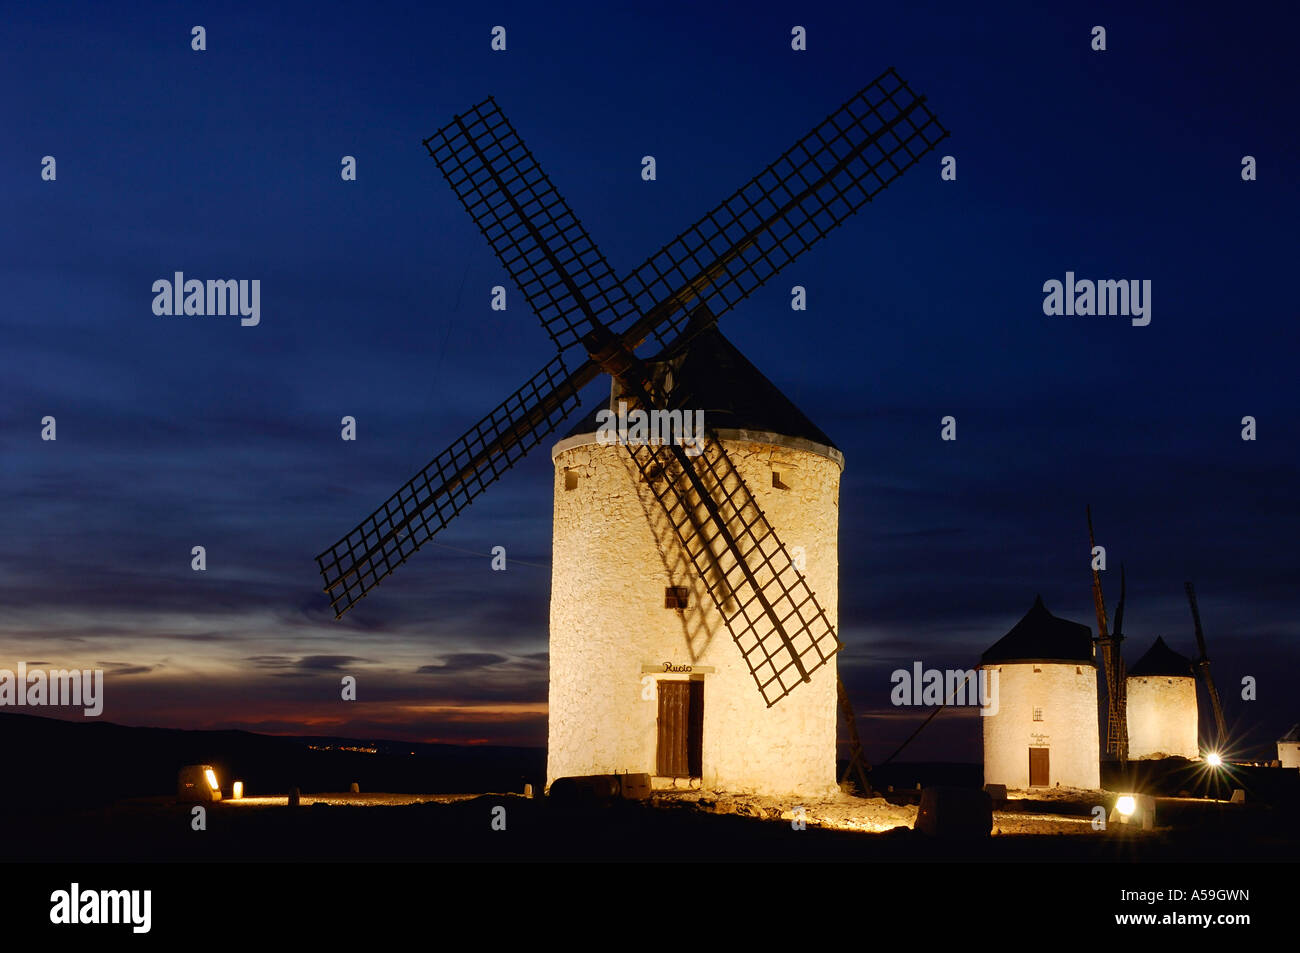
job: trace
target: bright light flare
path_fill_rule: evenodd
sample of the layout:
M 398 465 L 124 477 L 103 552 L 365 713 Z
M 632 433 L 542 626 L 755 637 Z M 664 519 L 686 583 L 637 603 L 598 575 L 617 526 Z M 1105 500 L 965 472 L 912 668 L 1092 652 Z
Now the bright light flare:
M 1126 817 L 1133 815 L 1137 806 L 1134 797 L 1126 795 L 1120 797 L 1116 802 L 1116 808 L 1120 814 Z
M 1211 752 L 1206 755 L 1205 760 L 1210 767 L 1220 767 L 1222 764 L 1222 757 L 1216 752 Z
M 213 791 L 217 791 L 219 788 L 218 782 L 214 771 L 210 768 L 207 768 L 204 772 L 208 785 Z

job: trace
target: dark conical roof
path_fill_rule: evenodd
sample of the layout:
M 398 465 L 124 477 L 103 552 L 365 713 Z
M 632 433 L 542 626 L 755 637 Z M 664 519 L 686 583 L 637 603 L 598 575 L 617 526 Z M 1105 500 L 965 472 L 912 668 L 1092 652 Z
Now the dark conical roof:
M 1051 615 L 1039 595 L 1032 607 L 1014 627 L 983 654 L 981 660 L 982 664 L 1024 662 L 1058 662 L 1095 664 L 1093 645 L 1090 627 Z
M 1300 722 L 1290 728 L 1288 732 L 1277 740 L 1281 743 L 1291 743 L 1300 742 Z
M 1134 666 L 1127 671 L 1128 676 L 1152 676 L 1193 677 L 1192 663 L 1188 658 L 1176 652 L 1167 646 L 1162 637 L 1158 637 L 1153 645 Z
M 748 431 L 758 434 L 772 434 L 810 442 L 839 453 L 830 438 L 769 380 L 714 326 L 709 326 L 683 343 L 676 344 L 649 361 L 655 374 L 671 373 L 669 409 L 703 410 L 706 426 L 715 431 Z M 603 401 L 565 436 L 593 433 L 597 428 L 596 414 L 610 405 Z

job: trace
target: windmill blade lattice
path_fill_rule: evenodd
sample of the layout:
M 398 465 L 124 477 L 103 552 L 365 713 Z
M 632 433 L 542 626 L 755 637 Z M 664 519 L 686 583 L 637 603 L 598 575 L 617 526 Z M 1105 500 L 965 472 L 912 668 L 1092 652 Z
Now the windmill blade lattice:
M 716 317 L 731 309 L 859 210 L 950 134 L 892 67 L 862 89 L 760 173 L 626 277 L 622 284 L 634 306 L 632 313 L 645 316 L 634 323 L 633 348 L 650 333 L 666 348 L 684 328 L 689 312 L 703 302 Z M 631 330 L 625 319 L 610 323 L 617 333 Z
M 627 448 L 642 477 L 660 505 L 697 574 L 705 584 L 768 707 L 777 703 L 833 656 L 841 647 L 830 620 L 721 444 L 711 433 L 703 452 L 692 458 L 678 445 L 629 444 Z
M 491 97 L 460 116 L 423 142 L 451 187 L 561 352 L 575 344 L 592 328 L 592 318 L 612 308 L 627 313 L 631 306 L 605 257 Z
M 537 374 L 427 465 L 358 526 L 316 558 L 338 618 L 410 556 L 564 421 L 579 406 L 579 388 L 600 372 L 588 363 L 586 380 L 569 372 L 560 357 L 556 357 Z

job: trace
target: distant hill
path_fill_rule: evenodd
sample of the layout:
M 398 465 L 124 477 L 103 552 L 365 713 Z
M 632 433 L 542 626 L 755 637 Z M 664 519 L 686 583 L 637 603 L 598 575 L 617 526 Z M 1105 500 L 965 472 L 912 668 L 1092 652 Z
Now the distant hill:
M 242 731 L 198 731 L 129 727 L 101 721 L 67 721 L 6 712 L 0 714 L 0 748 L 6 769 L 0 772 L 0 808 L 59 811 L 68 807 L 107 804 L 121 798 L 175 794 L 177 770 L 187 764 L 213 764 L 226 794 L 233 779 L 243 780 L 247 795 L 284 793 L 295 785 L 305 793 L 346 791 L 355 780 L 365 792 L 453 793 L 521 791 L 527 781 L 540 788 L 545 779 L 545 749 L 481 746 L 439 745 L 329 737 L 301 738 L 263 735 Z M 375 754 L 339 749 L 345 747 L 375 749 Z

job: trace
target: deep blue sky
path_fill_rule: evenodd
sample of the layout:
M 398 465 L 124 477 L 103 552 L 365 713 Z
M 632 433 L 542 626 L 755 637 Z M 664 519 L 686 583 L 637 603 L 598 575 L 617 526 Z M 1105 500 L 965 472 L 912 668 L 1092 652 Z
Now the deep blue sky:
M 889 64 L 926 97 L 953 137 L 850 223 L 725 318 L 721 328 L 841 446 L 848 461 L 841 492 L 841 657 L 873 759 L 889 753 L 918 714 L 888 709 L 889 671 L 912 664 L 968 666 L 1042 594 L 1053 612 L 1092 625 L 1083 505 L 1092 502 L 1100 542 L 1128 566 L 1130 663 L 1159 635 L 1193 652 L 1182 580 L 1194 579 L 1228 716 L 1253 741 L 1269 742 L 1300 717 L 1290 682 L 1300 670 L 1295 264 L 1297 212 L 1294 14 L 1178 3 L 1136 12 L 1128 4 L 880 5 L 654 3 L 626 13 L 596 5 L 305 5 L 269 13 L 255 5 L 10 6 L 0 42 L 0 261 L 5 289 L 0 315 L 0 666 L 42 661 L 111 668 L 105 718 L 132 723 L 544 743 L 550 508 L 549 459 L 540 452 L 342 622 L 333 622 L 312 559 L 549 358 L 551 345 L 517 293 L 505 314 L 489 311 L 489 287 L 509 281 L 421 145 L 421 139 L 492 93 L 617 270 L 624 274 L 732 191 Z M 261 278 L 262 322 L 153 316 L 151 283 L 178 270 L 197 278 Z M 1043 282 L 1065 274 L 1153 281 L 1152 323 L 1042 314 Z M 951 713 L 920 737 L 910 756 L 976 760 L 975 720 Z M 362 700 L 349 709 L 336 701 L 340 673 L 359 675 Z M 505 544 L 512 568 L 493 574 L 483 554 Z M 789 287 L 808 287 L 809 312 L 791 316 Z M 1242 675 L 1260 678 L 1259 702 L 1237 700 Z M 941 153 L 957 156 L 958 181 L 939 181 Z M 360 421 L 356 444 L 338 440 L 344 413 Z M 939 441 L 939 417 L 957 417 L 958 441 Z M 488 50 L 493 25 L 508 27 L 508 52 Z M 57 416 L 58 443 L 40 442 L 39 420 Z M 809 51 L 789 50 L 794 23 L 808 27 Z M 340 181 L 340 156 L 357 156 L 358 181 Z M 1259 181 L 1240 181 L 1241 156 L 1258 158 Z M 194 544 L 208 548 L 208 572 L 189 570 Z M 642 155 L 658 158 L 658 181 L 640 181 Z M 1107 27 L 1108 51 L 1089 49 L 1094 24 Z M 1239 439 L 1245 414 L 1258 418 L 1259 440 Z M 57 182 L 40 181 L 43 155 L 57 158 Z M 207 51 L 190 50 L 192 25 L 207 28 Z

